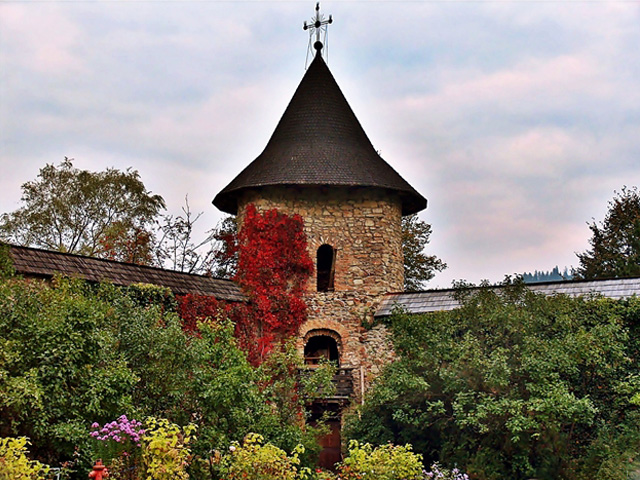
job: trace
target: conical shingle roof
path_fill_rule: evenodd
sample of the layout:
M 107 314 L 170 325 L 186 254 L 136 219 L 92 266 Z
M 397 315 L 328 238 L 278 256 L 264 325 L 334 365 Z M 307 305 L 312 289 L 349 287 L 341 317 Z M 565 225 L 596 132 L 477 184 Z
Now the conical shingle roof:
M 213 202 L 220 210 L 233 214 L 237 214 L 237 199 L 243 190 L 271 186 L 337 186 L 382 188 L 396 192 L 401 196 L 403 216 L 426 208 L 426 199 L 415 190 L 387 163 L 376 152 L 324 61 L 318 53 L 309 67 L 263 152 L 214 198 Z

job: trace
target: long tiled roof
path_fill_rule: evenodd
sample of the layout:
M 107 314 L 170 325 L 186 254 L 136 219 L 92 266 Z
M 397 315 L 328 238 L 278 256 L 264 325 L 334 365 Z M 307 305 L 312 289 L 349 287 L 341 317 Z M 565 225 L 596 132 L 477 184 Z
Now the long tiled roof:
M 365 187 L 386 189 L 397 193 L 401 197 L 403 214 L 414 213 L 426 208 L 426 199 L 410 186 L 375 150 L 321 56 L 317 55 L 309 67 L 264 151 L 215 197 L 213 202 L 220 210 L 233 214 L 237 214 L 237 202 L 240 194 L 247 189 L 271 186 L 295 186 L 299 188 L 325 186 Z
M 635 295 L 640 295 L 640 277 L 630 278 L 609 279 L 597 280 L 549 282 L 526 285 L 531 291 L 549 295 L 564 294 L 574 297 L 586 295 L 598 295 L 614 299 L 626 298 Z M 460 303 L 455 298 L 456 289 L 444 289 L 419 292 L 389 294 L 383 299 L 375 314 L 376 318 L 390 315 L 395 307 L 399 307 L 410 313 L 425 313 L 437 311 L 451 310 L 460 307 Z
M 146 283 L 170 288 L 176 294 L 196 294 L 209 295 L 221 300 L 234 301 L 241 301 L 245 299 L 237 285 L 229 280 L 162 269 L 90 257 L 12 245 L 10 251 L 16 273 L 29 277 L 51 278 L 55 274 L 79 278 L 93 282 L 108 281 L 116 285 L 126 286 L 136 283 Z

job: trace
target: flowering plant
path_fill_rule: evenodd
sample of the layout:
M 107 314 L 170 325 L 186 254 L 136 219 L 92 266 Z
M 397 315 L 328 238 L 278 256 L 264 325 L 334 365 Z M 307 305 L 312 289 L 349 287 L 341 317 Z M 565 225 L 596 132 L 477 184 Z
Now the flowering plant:
M 134 419 L 128 419 L 126 415 L 122 415 L 116 420 L 100 426 L 97 422 L 91 425 L 91 436 L 97 441 L 96 452 L 109 467 L 110 477 L 117 480 L 132 480 L 136 478 L 136 469 L 140 459 L 141 451 L 141 440 L 146 431 L 142 427 L 142 423 Z
M 429 471 L 423 471 L 425 479 L 442 480 L 469 480 L 469 476 L 465 473 L 456 468 L 449 470 L 442 467 L 437 463 L 432 464 Z

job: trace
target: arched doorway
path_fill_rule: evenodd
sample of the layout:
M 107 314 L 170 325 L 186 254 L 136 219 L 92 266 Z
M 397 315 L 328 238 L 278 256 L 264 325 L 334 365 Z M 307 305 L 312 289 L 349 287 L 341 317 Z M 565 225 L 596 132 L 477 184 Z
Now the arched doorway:
M 304 348 L 304 355 L 305 365 L 311 366 L 318 365 L 324 361 L 329 361 L 334 362 L 336 366 L 340 366 L 340 354 L 339 337 L 337 333 L 333 332 L 317 331 L 315 332 L 311 331 L 306 340 Z
M 316 425 L 321 422 L 328 428 L 328 433 L 318 440 L 322 448 L 318 458 L 318 466 L 333 470 L 335 463 L 341 461 L 341 411 L 344 403 L 333 396 L 312 402 L 308 407 L 310 425 Z M 342 351 L 342 344 L 340 335 L 332 329 L 317 329 L 308 331 L 304 338 L 304 356 L 305 364 L 312 369 L 325 361 L 330 361 L 339 368 Z

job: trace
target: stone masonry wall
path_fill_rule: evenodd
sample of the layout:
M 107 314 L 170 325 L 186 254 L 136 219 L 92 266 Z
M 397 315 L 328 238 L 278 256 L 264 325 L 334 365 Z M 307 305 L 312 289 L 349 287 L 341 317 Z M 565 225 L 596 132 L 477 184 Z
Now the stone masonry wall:
M 336 251 L 334 292 L 316 292 L 316 277 L 310 279 L 305 297 L 309 309 L 307 322 L 302 326 L 298 341 L 298 349 L 303 353 L 305 341 L 315 332 L 332 331 L 340 341 L 339 348 L 342 367 L 354 367 L 355 392 L 358 398 L 381 369 L 393 356 L 386 329 L 380 325 L 370 330 L 364 327 L 373 323 L 373 314 L 384 293 L 403 291 L 404 275 L 401 236 L 401 206 L 399 197 L 381 190 L 358 188 L 302 189 L 272 187 L 246 193 L 239 203 L 238 221 L 241 226 L 245 207 L 252 202 L 259 211 L 275 208 L 286 214 L 299 214 L 303 219 L 311 257 L 315 262 L 317 249 L 324 244 L 330 244 Z
M 336 249 L 335 292 L 350 291 L 371 294 L 379 294 L 402 291 L 404 280 L 401 221 L 401 203 L 398 197 L 377 189 L 333 187 L 329 189 L 309 188 L 302 189 L 269 187 L 256 191 L 247 191 L 239 203 L 239 224 L 241 224 L 243 212 L 247 204 L 252 203 L 261 211 L 275 208 L 286 214 L 298 214 L 303 217 L 311 256 L 315 261 L 317 249 L 323 244 L 328 244 Z M 315 290 L 315 278 L 308 289 Z

